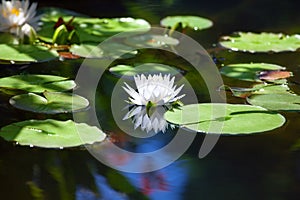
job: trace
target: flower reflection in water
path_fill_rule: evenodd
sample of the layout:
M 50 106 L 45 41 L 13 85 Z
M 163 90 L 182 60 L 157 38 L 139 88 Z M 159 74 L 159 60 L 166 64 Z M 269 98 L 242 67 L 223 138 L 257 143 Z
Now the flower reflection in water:
M 156 133 L 161 132 L 159 131 L 165 132 L 168 127 L 168 123 L 164 118 L 164 114 L 167 110 L 167 108 L 160 106 L 151 107 L 148 109 L 144 106 L 133 106 L 127 113 L 124 117 L 123 120 L 131 119 L 134 124 L 134 129 L 141 127 L 142 130 L 147 132 L 148 133 L 153 130 Z
M 129 95 L 129 99 L 128 103 L 132 106 L 125 116 L 124 115 L 123 120 L 131 119 L 134 124 L 134 129 L 141 127 L 142 130 L 148 133 L 152 131 L 155 133 L 161 132 L 159 131 L 165 132 L 168 127 L 168 123 L 163 116 L 166 111 L 173 108 L 181 105 L 179 99 L 185 96 L 185 94 L 178 96 L 184 85 L 181 85 L 178 89 L 174 82 L 176 77 L 171 77 L 170 74 L 165 75 L 159 74 L 148 75 L 148 78 L 143 74 L 134 76 L 135 83 L 137 91 L 132 88 L 126 83 L 124 82 L 125 86 L 123 88 Z

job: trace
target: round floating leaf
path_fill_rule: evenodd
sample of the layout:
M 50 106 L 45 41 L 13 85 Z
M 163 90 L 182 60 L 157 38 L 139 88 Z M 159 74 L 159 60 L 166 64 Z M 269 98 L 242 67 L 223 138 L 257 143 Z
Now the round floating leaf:
M 79 45 L 72 45 L 70 49 L 70 52 L 75 55 L 87 58 L 99 58 L 103 57 L 103 50 L 99 47 L 97 46 L 100 44 L 83 44 Z
M 300 46 L 300 35 L 285 35 L 281 33 L 277 34 L 273 33 L 263 33 L 239 32 L 232 36 L 226 36 L 222 37 L 220 44 L 226 48 L 228 48 L 234 51 L 242 51 L 254 53 L 255 52 L 267 52 L 271 51 L 275 52 L 288 51 L 296 51 Z
M 221 104 L 206 103 L 202 104 L 194 104 L 183 106 L 180 110 L 168 111 L 165 115 L 166 120 L 172 123 L 181 125 L 186 128 L 199 132 L 237 135 L 238 134 L 248 134 L 262 132 L 271 130 L 279 127 L 283 125 L 285 121 L 285 119 L 282 115 L 274 113 L 268 112 L 266 109 L 259 107 L 247 105 L 231 104 Z M 211 132 L 211 126 L 223 127 L 221 131 L 217 132 Z
M 128 44 L 132 46 L 140 48 L 153 47 L 171 46 L 175 46 L 179 44 L 179 41 L 175 38 L 173 38 L 169 36 L 158 35 L 150 34 L 142 34 L 144 35 L 133 36 L 129 37 L 124 41 Z
M 42 46 L 26 45 L 16 45 L 4 44 L 0 44 L 0 50 L 1 48 L 0 55 L 0 60 L 14 61 L 21 62 L 39 62 L 46 61 L 57 58 L 59 54 L 55 51 L 51 51 L 47 48 Z
M 229 77 L 234 78 L 241 80 L 248 81 L 252 81 L 261 82 L 261 81 L 258 76 L 258 72 L 262 71 L 271 70 L 284 70 L 285 68 L 281 66 L 273 64 L 263 63 L 242 63 L 238 64 L 235 64 L 227 65 L 221 68 L 220 72 L 224 75 Z
M 0 33 L 0 44 L 4 43 L 7 44 L 13 44 L 17 45 L 19 44 L 19 40 L 17 36 L 13 34 L 5 32 L 4 33 Z
M 52 114 L 72 112 L 78 111 L 88 107 L 89 103 L 88 100 L 78 95 L 73 94 L 69 93 L 53 92 L 43 92 L 44 97 L 33 93 L 24 94 L 18 95 L 13 97 L 9 100 L 10 104 L 19 109 L 25 110 L 38 113 Z
M 177 69 L 173 67 L 167 65 L 156 63 L 146 63 L 136 66 L 122 65 L 118 65 L 111 68 L 109 70 L 111 73 L 116 74 L 116 75 L 121 77 L 122 76 L 132 77 L 138 74 L 153 74 L 158 73 L 175 75 L 181 72 Z
M 23 90 L 30 92 L 41 93 L 45 91 L 51 92 L 60 91 L 65 91 L 73 89 L 76 85 L 74 81 L 72 80 L 68 80 L 68 78 L 58 76 L 50 75 L 16 75 L 8 77 L 0 78 L 0 87 L 5 88 L 7 88 Z
M 285 84 L 280 85 L 268 84 L 267 84 L 264 83 L 255 85 L 251 88 L 250 88 L 230 87 L 226 85 L 225 85 L 219 88 L 222 89 L 232 92 L 232 95 L 236 97 L 245 98 L 254 94 L 273 94 L 286 93 L 291 89 Z
M 52 21 L 56 22 L 57 21 L 59 17 L 72 16 L 78 17 L 82 17 L 87 16 L 70 10 L 60 8 L 52 7 L 46 7 L 44 8 L 39 9 L 40 13 L 42 13 L 41 21 L 45 22 Z
M 100 29 L 101 33 L 107 35 L 114 35 L 114 34 L 126 31 L 132 31 L 145 32 L 149 30 L 151 26 L 148 22 L 143 19 L 136 19 L 129 17 L 124 17 L 120 18 L 113 18 L 109 19 L 109 18 L 100 19 L 100 24 L 96 23 L 100 26 L 95 26 L 94 28 Z
M 161 20 L 160 24 L 165 27 L 174 27 L 181 23 L 182 28 L 186 28 L 187 27 L 191 28 L 195 30 L 200 30 L 204 29 L 209 28 L 213 25 L 213 22 L 208 19 L 196 16 L 168 16 Z
M 266 84 L 262 83 L 262 84 L 255 85 L 253 88 L 253 90 L 252 94 L 276 94 L 289 93 L 287 92 L 291 89 L 285 84 L 278 85 L 270 84 Z
M 20 145 L 39 146 L 37 147 L 53 148 L 72 147 L 81 145 L 86 144 L 91 144 L 96 142 L 100 142 L 104 140 L 106 136 L 102 131 L 95 127 L 93 127 L 83 123 L 76 123 L 70 120 L 66 121 L 60 121 L 49 119 L 45 120 L 30 120 L 11 124 L 4 127 L 0 130 L 0 136 L 4 138 L 5 140 L 18 142 Z
M 110 18 L 112 19 L 106 18 L 101 19 L 99 18 L 75 17 L 72 23 L 79 37 L 80 42 L 100 42 L 104 40 L 108 37 L 124 31 L 130 31 L 135 34 L 148 31 L 150 28 L 150 24 L 146 21 L 142 19 L 126 18 Z M 52 42 L 52 37 L 55 29 L 54 28 L 55 23 L 58 19 L 58 18 L 49 22 L 45 22 L 41 28 L 38 32 L 39 37 L 43 40 L 48 42 Z M 63 17 L 63 20 L 67 22 L 72 18 L 72 16 Z
M 300 111 L 300 96 L 296 95 L 286 92 L 287 93 L 277 94 L 273 94 L 257 95 L 253 95 L 247 98 L 248 103 L 266 108 L 266 109 L 273 110 L 292 111 Z
M 137 53 L 137 51 L 132 51 L 130 47 L 127 46 L 120 43 L 111 43 L 103 45 L 99 46 L 101 45 L 94 43 L 96 44 L 90 44 L 72 45 L 70 49 L 71 52 L 75 55 L 76 55 L 87 58 L 113 58 L 117 59 L 119 55 L 122 55 L 121 58 L 129 58 L 134 57 Z

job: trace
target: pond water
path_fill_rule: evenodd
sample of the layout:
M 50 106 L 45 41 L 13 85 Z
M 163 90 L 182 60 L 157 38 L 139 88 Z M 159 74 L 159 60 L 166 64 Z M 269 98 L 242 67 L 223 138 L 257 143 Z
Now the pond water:
M 244 136 L 221 136 L 213 149 L 205 158 L 199 159 L 198 154 L 205 135 L 198 132 L 192 144 L 180 158 L 170 165 L 157 171 L 145 173 L 130 173 L 117 171 L 103 164 L 93 157 L 84 147 L 80 148 L 50 149 L 21 146 L 0 139 L 0 183 L 1 199 L 67 199 L 171 199 L 260 199 L 285 200 L 299 199 L 300 191 L 300 151 L 292 150 L 292 146 L 300 139 L 300 115 L 296 112 L 281 112 L 286 118 L 286 123 L 280 128 L 267 132 Z M 275 63 L 284 66 L 295 75 L 289 79 L 289 86 L 296 93 L 300 93 L 299 79 L 300 73 L 300 52 L 270 53 L 262 53 L 256 54 L 232 52 L 225 50 L 220 51 L 213 44 L 217 43 L 220 36 L 229 34 L 235 31 L 248 31 L 259 32 L 263 31 L 282 32 L 292 34 L 300 32 L 299 24 L 300 18 L 297 1 L 239 1 L 235 0 L 211 2 L 174 0 L 154 1 L 141 0 L 133 1 L 97 1 L 87 0 L 82 2 L 64 1 L 39 1 L 39 7 L 50 6 L 56 6 L 77 11 L 88 15 L 100 17 L 112 17 L 129 16 L 146 19 L 153 24 L 159 24 L 159 20 L 168 15 L 181 14 L 198 15 L 206 17 L 214 21 L 214 27 L 199 32 L 189 31 L 187 33 L 209 51 L 219 67 L 223 64 L 250 62 L 256 62 Z M 98 85 L 95 102 L 97 115 L 103 130 L 110 133 L 110 139 L 120 146 L 129 150 L 139 152 L 146 152 L 158 149 L 171 141 L 177 129 L 169 129 L 165 132 L 139 141 L 125 135 L 116 125 L 112 115 L 110 104 L 113 89 L 120 79 L 106 70 Z M 53 74 L 74 79 L 83 59 L 76 60 L 54 61 L 27 65 L 2 65 L 0 71 L 1 77 L 25 73 Z M 16 122 L 31 119 L 41 119 L 52 118 L 64 120 L 71 119 L 73 114 L 42 115 L 16 109 L 7 102 L 11 96 L 1 92 L 0 99 L 0 127 Z M 206 87 L 202 82 L 192 76 L 194 70 L 183 64 L 187 72 L 185 77 L 195 89 L 199 102 L 210 102 Z M 126 155 L 117 155 L 112 152 L 107 152 L 108 159 L 120 166 L 130 160 Z M 158 61 L 165 63 L 175 62 L 171 55 L 161 53 L 154 54 L 149 50 L 148 54 Z M 224 84 L 232 86 L 251 87 L 251 83 L 223 77 Z M 144 168 L 156 162 L 162 162 L 164 155 L 162 157 L 143 161 L 140 168 Z M 244 99 L 237 98 L 228 93 L 227 98 L 228 103 L 245 103 Z M 192 134 L 188 130 L 184 130 L 184 134 Z M 90 148 L 94 149 L 101 148 L 96 145 Z M 125 79 L 129 83 L 133 80 Z M 130 58 L 127 62 L 133 62 Z

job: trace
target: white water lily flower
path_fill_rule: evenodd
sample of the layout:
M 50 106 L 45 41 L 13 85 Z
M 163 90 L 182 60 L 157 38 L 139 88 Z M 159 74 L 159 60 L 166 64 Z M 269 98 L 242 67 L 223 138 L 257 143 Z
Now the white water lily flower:
M 132 122 L 134 123 L 134 129 L 138 128 L 140 126 L 142 130 L 147 132 L 148 134 L 152 129 L 156 134 L 160 131 L 165 132 L 168 126 L 168 124 L 166 120 L 165 120 L 163 116 L 166 111 L 165 107 L 160 106 L 156 107 L 152 107 L 151 110 L 150 114 L 148 114 L 145 106 L 135 106 L 131 109 L 130 109 L 124 117 L 123 120 L 126 120 L 132 118 Z
M 158 74 L 150 75 L 149 74 L 147 78 L 144 74 L 138 75 L 134 77 L 135 83 L 137 88 L 137 92 L 126 83 L 124 81 L 125 87 L 123 87 L 126 92 L 130 95 L 129 99 L 132 104 L 138 105 L 142 105 L 146 106 L 150 103 L 156 105 L 165 105 L 176 101 L 180 99 L 186 95 L 177 96 L 183 87 L 183 85 L 176 89 L 176 85 L 173 84 L 176 77 L 170 78 L 170 74 L 166 75 Z
M 0 4 L 0 32 L 9 32 L 15 34 L 19 37 L 26 35 L 24 31 L 28 30 L 28 25 L 29 26 L 30 26 L 34 29 L 38 28 L 38 21 L 40 17 L 41 16 L 35 16 L 36 14 L 37 3 L 32 3 L 30 7 L 29 6 L 29 2 L 28 0 L 22 1 L 18 1 L 14 0 L 10 1 L 6 1 L 2 0 L 2 4 Z M 23 26 L 27 26 L 27 27 L 23 28 Z

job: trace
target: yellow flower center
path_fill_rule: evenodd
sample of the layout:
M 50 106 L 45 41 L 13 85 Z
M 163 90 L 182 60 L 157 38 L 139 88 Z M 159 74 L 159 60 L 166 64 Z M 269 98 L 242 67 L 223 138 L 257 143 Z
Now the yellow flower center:
M 11 14 L 13 14 L 17 16 L 20 14 L 20 10 L 15 8 L 14 7 L 11 11 Z

